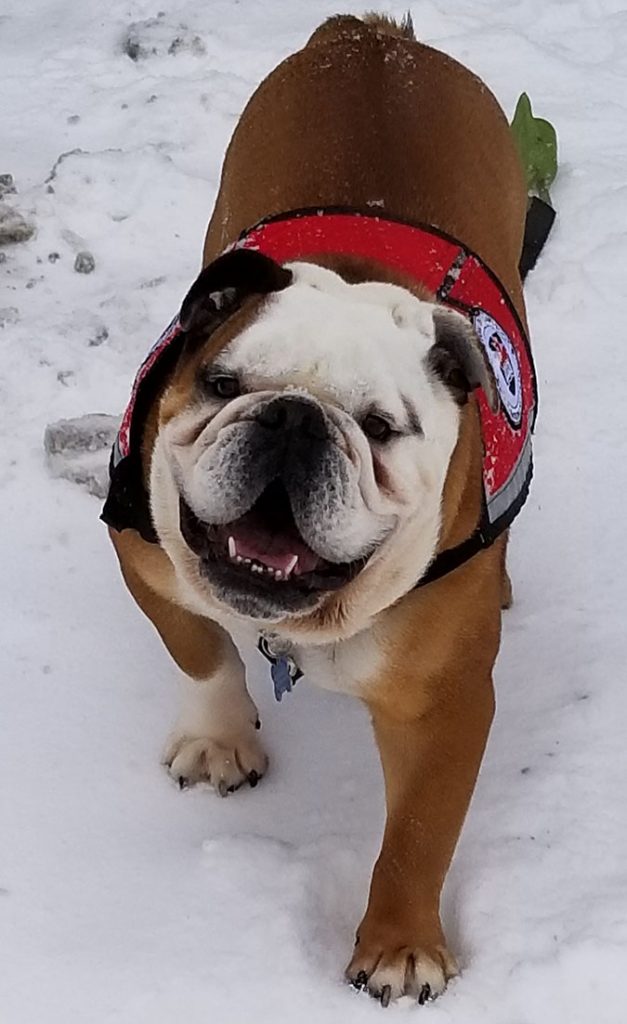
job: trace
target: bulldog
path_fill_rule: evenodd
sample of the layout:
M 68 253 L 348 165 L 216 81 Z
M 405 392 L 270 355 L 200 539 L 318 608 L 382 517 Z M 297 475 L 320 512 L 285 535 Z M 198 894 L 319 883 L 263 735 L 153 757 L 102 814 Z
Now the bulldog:
M 385 777 L 387 824 L 346 978 L 386 1004 L 406 993 L 423 1002 L 440 994 L 458 967 L 442 933 L 440 893 L 474 786 L 493 714 L 492 672 L 499 645 L 501 610 L 511 599 L 505 564 L 506 531 L 525 499 L 531 475 L 530 436 L 536 402 L 519 269 L 527 199 L 523 173 L 505 116 L 484 83 L 455 60 L 416 41 L 410 24 L 370 15 L 331 17 L 258 87 L 239 120 L 226 154 L 218 196 L 205 239 L 203 270 L 138 374 L 112 457 L 110 494 L 103 511 L 128 589 L 158 631 L 185 679 L 183 708 L 164 760 L 180 786 L 208 780 L 221 795 L 258 782 L 268 768 L 256 708 L 247 690 L 241 651 L 258 646 L 268 660 L 278 698 L 298 679 L 359 697 L 370 713 Z

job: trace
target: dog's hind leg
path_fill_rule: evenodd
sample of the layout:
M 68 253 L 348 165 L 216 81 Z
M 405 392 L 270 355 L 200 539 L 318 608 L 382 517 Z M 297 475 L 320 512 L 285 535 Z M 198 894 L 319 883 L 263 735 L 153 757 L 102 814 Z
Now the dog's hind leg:
M 501 592 L 501 608 L 504 610 L 511 608 L 513 603 L 513 588 L 511 580 L 507 567 L 507 548 L 509 537 L 509 531 L 507 531 L 502 542 L 502 569 Z

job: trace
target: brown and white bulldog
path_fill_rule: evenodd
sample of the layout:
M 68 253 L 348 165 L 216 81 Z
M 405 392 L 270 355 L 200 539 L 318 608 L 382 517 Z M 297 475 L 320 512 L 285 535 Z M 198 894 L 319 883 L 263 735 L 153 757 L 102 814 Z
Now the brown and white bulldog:
M 360 698 L 369 708 L 385 776 L 387 824 L 347 978 L 387 1003 L 405 993 L 424 1001 L 439 994 L 458 967 L 441 930 L 440 892 L 470 799 L 493 714 L 492 670 L 499 645 L 501 609 L 510 599 L 502 518 L 489 536 L 479 528 L 485 513 L 485 445 L 481 414 L 494 415 L 505 391 L 489 352 L 504 362 L 511 354 L 495 327 L 485 347 L 462 302 L 449 300 L 471 252 L 500 284 L 498 301 L 524 332 L 525 314 L 518 268 L 526 211 L 526 186 L 506 119 L 485 84 L 454 60 L 415 41 L 411 27 L 370 16 L 332 18 L 262 83 L 246 107 L 230 143 L 204 248 L 204 266 L 168 335 L 156 378 L 136 384 L 132 425 L 125 421 L 124 474 L 115 470 L 105 513 L 126 583 L 186 677 L 184 707 L 165 759 L 181 785 L 208 779 L 222 795 L 265 774 L 267 762 L 240 652 L 262 639 L 281 672 Z M 431 225 L 435 242 L 414 234 L 398 260 L 394 241 L 404 225 Z M 465 247 L 445 268 L 436 245 L 453 239 Z M 285 227 L 285 237 L 254 235 L 249 230 L 267 219 Z M 423 279 L 407 270 L 414 246 L 431 265 Z M 510 425 L 523 398 L 512 370 L 505 381 L 513 396 Z

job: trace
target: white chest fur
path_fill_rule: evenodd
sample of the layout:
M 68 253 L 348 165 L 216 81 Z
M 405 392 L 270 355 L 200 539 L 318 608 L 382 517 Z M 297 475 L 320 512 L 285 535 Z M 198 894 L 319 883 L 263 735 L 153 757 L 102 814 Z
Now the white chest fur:
M 365 696 L 369 687 L 376 678 L 383 660 L 383 654 L 377 642 L 374 631 L 368 630 L 347 640 L 319 647 L 296 647 L 293 656 L 307 679 L 325 689 L 361 697 Z

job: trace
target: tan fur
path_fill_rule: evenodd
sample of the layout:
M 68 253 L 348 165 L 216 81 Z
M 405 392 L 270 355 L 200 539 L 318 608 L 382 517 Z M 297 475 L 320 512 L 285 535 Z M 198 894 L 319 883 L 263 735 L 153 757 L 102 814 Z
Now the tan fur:
M 506 118 L 491 93 L 476 76 L 448 56 L 415 41 L 388 36 L 352 17 L 327 21 L 323 36 L 284 61 L 259 87 L 245 109 L 231 139 L 224 162 L 220 189 L 205 241 L 204 263 L 210 262 L 245 229 L 267 215 L 310 206 L 341 205 L 364 207 L 375 200 L 381 213 L 439 226 L 478 253 L 506 286 L 521 316 L 525 314 L 517 265 L 522 244 L 527 194 L 519 161 Z
M 174 660 L 184 673 L 195 679 L 207 679 L 221 666 L 226 636 L 221 628 L 210 620 L 193 615 L 179 604 L 173 565 L 161 548 L 145 542 L 135 531 L 126 530 L 119 534 L 110 529 L 110 534 L 119 559 L 125 581 L 137 604 L 156 627 Z
M 524 324 L 525 314 L 518 268 L 527 199 L 521 170 L 505 117 L 484 84 L 456 61 L 408 37 L 408 32 L 378 14 L 364 20 L 348 17 L 330 19 L 316 31 L 305 48 L 283 62 L 258 88 L 240 119 L 226 154 L 219 193 L 205 240 L 204 263 L 209 263 L 246 228 L 265 216 L 296 208 L 343 204 L 361 208 L 374 201 L 382 214 L 436 225 L 476 251 L 504 283 Z M 457 968 L 446 947 L 439 916 L 440 892 L 473 788 L 493 713 L 492 669 L 499 645 L 501 604 L 511 599 L 505 567 L 505 539 L 449 575 L 408 595 L 378 616 L 372 628 L 384 667 L 363 681 L 362 696 L 370 710 L 385 777 L 388 819 L 357 946 L 346 975 L 382 997 L 439 992 Z M 166 554 L 128 531 L 113 538 L 127 584 L 142 609 L 152 619 L 177 663 L 192 677 L 208 677 L 222 663 L 225 638 L 222 629 L 186 608 Z M 450 547 L 470 536 L 479 518 L 481 442 L 476 406 L 473 401 L 464 408 L 459 438 L 445 485 L 440 549 Z M 258 306 L 251 304 L 212 338 L 208 346 L 181 366 L 149 424 L 144 444 L 146 476 L 158 427 L 187 403 L 196 362 L 227 342 Z M 315 635 L 341 637 L 349 595 L 339 594 L 292 631 L 303 643 Z M 329 258 L 323 262 L 353 279 L 391 280 L 383 268 Z M 415 286 L 393 274 L 394 283 Z

